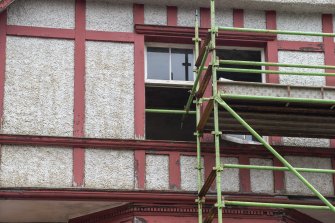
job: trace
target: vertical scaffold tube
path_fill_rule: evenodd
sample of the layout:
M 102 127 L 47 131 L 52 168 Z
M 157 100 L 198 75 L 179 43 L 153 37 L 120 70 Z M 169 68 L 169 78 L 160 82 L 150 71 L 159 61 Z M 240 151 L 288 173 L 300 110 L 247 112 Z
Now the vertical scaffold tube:
M 222 203 L 221 180 L 221 173 L 222 167 L 221 169 L 220 148 L 220 139 L 221 135 L 219 129 L 219 113 L 218 102 L 214 100 L 214 123 L 215 129 L 214 127 L 215 153 L 216 182 L 217 196 L 217 203 L 218 223 L 222 223 L 223 219 L 222 212 Z M 211 10 L 211 46 L 211 50 L 212 56 L 211 54 L 212 72 L 212 88 L 213 94 L 215 97 L 218 93 L 217 88 L 217 69 L 218 63 L 216 55 L 216 38 L 217 32 L 215 20 L 215 0 L 211 0 L 210 10 Z
M 196 131 L 197 151 L 197 164 L 198 184 L 198 195 L 201 190 L 202 186 L 202 172 L 201 151 L 201 145 L 200 136 L 201 138 L 199 131 Z M 200 42 L 199 35 L 199 27 L 198 16 L 198 12 L 196 9 L 195 24 L 195 36 L 194 40 L 195 46 L 195 58 L 198 58 L 199 54 L 199 40 Z M 198 223 L 202 223 L 202 208 L 203 206 L 201 198 L 198 196 L 197 202 L 198 204 Z M 200 120 L 200 105 L 199 100 L 200 99 L 196 98 L 196 126 L 197 126 Z M 194 71 L 195 75 L 198 73 Z M 198 84 L 197 89 L 198 91 L 199 86 Z

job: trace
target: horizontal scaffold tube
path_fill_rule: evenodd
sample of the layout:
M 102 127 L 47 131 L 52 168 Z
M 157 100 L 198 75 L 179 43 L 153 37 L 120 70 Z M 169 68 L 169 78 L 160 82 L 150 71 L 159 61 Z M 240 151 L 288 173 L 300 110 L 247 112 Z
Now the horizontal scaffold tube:
M 226 72 L 239 73 L 248 73 L 257 74 L 261 73 L 270 74 L 274 74 L 291 75 L 310 76 L 335 76 L 335 73 L 329 73 L 311 72 L 305 72 L 289 71 L 285 71 L 267 70 L 250 69 L 232 68 L 221 68 L 221 67 L 216 70 L 218 71 Z
M 301 103 L 323 104 L 330 105 L 335 105 L 335 100 L 325 99 L 304 98 L 300 98 L 282 97 L 260 96 L 241 95 L 229 94 L 221 93 L 220 95 L 222 99 L 227 99 L 246 100 L 263 101 L 282 102 Z
M 224 27 L 220 27 L 222 26 L 218 27 L 218 30 L 226 31 L 245 32 L 265 33 L 276 34 L 292 35 L 307 36 L 312 36 L 331 37 L 335 37 L 335 33 L 327 33 L 309 32 L 290 31 L 278 30 L 259 29 L 247 28 L 242 28 Z
M 281 208 L 300 209 L 304 209 L 323 210 L 330 210 L 330 208 L 326 206 L 308 205 L 290 204 L 271 203 L 250 202 L 237 201 L 224 201 L 224 204 L 227 206 L 236 206 L 255 207 L 260 207 L 277 208 Z
M 231 60 L 220 60 L 219 64 L 232 65 L 245 65 L 250 66 L 248 65 L 255 66 L 266 66 L 285 67 L 303 68 L 320 69 L 335 69 L 335 66 L 319 65 L 314 65 L 296 64 L 288 64 L 282 63 L 264 62 L 249 61 Z
M 232 169 L 232 168 L 243 169 L 247 169 L 264 170 L 283 171 L 289 171 L 289 168 L 285 167 L 266 166 L 248 165 L 230 164 L 225 164 L 224 163 L 223 168 L 227 168 Z M 327 169 L 322 169 L 304 168 L 294 168 L 299 172 L 305 172 L 316 173 L 320 173 L 335 174 L 335 170 Z
M 168 114 L 186 114 L 186 111 L 184 110 L 176 110 L 160 109 L 145 109 L 145 112 L 149 113 L 153 113 Z M 196 114 L 196 111 L 188 111 L 189 114 Z

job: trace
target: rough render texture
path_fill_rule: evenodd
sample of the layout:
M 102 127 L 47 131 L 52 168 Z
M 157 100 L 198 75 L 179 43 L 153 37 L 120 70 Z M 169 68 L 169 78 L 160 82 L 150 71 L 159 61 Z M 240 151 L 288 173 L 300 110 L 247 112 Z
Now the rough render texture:
M 222 191 L 231 192 L 237 192 L 241 189 L 240 188 L 239 169 L 228 169 L 223 171 L 221 177 L 222 175 L 221 183 Z M 223 157 L 225 158 L 221 158 L 221 162 L 224 164 L 238 164 L 238 159 L 233 157 Z
M 86 28 L 89 30 L 105 31 L 124 32 L 133 32 L 133 4 L 124 4 L 120 1 L 116 2 L 109 2 L 92 0 L 88 0 L 86 4 Z
M 62 28 L 74 28 L 75 12 L 75 0 L 17 0 L 12 4 L 10 6 L 8 12 L 8 24 L 12 25 L 33 26 L 41 27 Z
M 328 139 L 307 138 L 290 137 L 283 137 L 282 139 L 283 145 L 290 146 L 309 147 L 329 147 L 330 145 L 330 140 Z
M 233 10 L 231 9 L 220 9 L 222 10 L 217 10 L 216 15 L 216 25 L 220 26 L 224 26 L 233 27 Z
M 146 155 L 146 189 L 151 190 L 168 190 L 169 188 L 169 156 L 167 155 Z
M 86 110 L 85 133 L 87 137 L 118 138 L 134 138 L 134 53 L 133 44 L 116 43 L 106 42 L 87 42 L 86 47 L 87 56 L 86 63 Z
M 284 158 L 289 162 L 295 167 L 312 168 L 327 169 L 331 169 L 331 159 L 327 158 L 305 157 L 288 156 Z M 333 195 L 334 191 L 333 183 L 331 174 L 309 173 L 302 173 L 303 176 L 317 189 L 324 195 Z M 308 188 L 300 182 L 298 178 L 294 176 L 291 173 L 285 172 L 285 179 L 286 189 L 287 193 L 292 194 L 300 194 L 307 195 L 312 194 Z
M 303 52 L 283 51 L 279 51 L 278 55 L 279 59 L 279 63 L 303 64 L 307 64 L 324 65 L 324 53 L 308 52 Z M 325 86 L 325 77 L 319 76 L 321 77 L 304 76 L 284 75 L 280 75 L 280 83 L 283 84 L 292 85 L 315 86 Z M 324 72 L 324 70 L 320 69 L 295 68 L 289 68 L 281 67 L 280 70 L 283 71 L 289 71 L 312 72 Z M 311 61 L 311 63 L 308 62 Z
M 73 131 L 73 97 L 74 65 L 73 57 L 74 51 L 74 41 L 47 39 L 12 37 L 7 37 L 6 77 L 5 84 L 4 113 L 2 132 L 10 134 L 48 135 L 59 136 L 71 136 Z
M 1 150 L 0 182 L 0 187 L 37 187 L 60 188 L 67 188 L 72 186 L 72 149 L 62 148 L 40 147 L 2 145 Z
M 277 15 L 277 29 L 280 30 L 294 31 L 315 32 L 322 32 L 322 18 L 321 14 L 303 13 L 294 13 L 278 12 Z M 278 39 L 281 40 L 288 40 L 303 41 L 322 42 L 322 37 L 305 36 L 289 35 L 278 35 Z
M 134 189 L 134 184 L 135 180 L 134 173 L 134 152 L 125 150 L 116 150 L 94 149 L 86 149 L 85 156 L 85 188 L 106 189 L 122 189 L 120 190 Z
M 145 24 L 160 25 L 167 25 L 167 10 L 166 6 L 150 5 L 146 5 L 144 6 Z
M 177 25 L 180 26 L 194 27 L 195 23 L 195 14 L 196 8 L 184 7 L 180 7 L 179 9 L 178 7 L 177 18 Z M 199 12 L 199 9 L 198 10 Z
M 245 11 L 244 12 L 244 24 L 246 28 L 267 29 L 266 28 L 266 22 L 265 11 L 257 11 L 251 10 L 247 10 Z
M 255 170 L 250 170 L 251 190 L 252 192 L 261 193 L 273 193 L 274 191 L 274 184 L 273 171 Z M 269 166 L 273 166 L 273 161 L 270 159 L 251 158 L 250 160 L 250 164 L 252 165 Z
M 181 177 L 181 189 L 184 190 L 193 191 L 197 191 L 198 189 L 198 170 L 196 169 L 197 165 L 197 157 L 193 156 L 182 156 L 180 157 Z M 202 182 L 204 182 L 204 168 L 202 171 Z M 202 158 L 202 166 L 204 166 L 204 161 Z

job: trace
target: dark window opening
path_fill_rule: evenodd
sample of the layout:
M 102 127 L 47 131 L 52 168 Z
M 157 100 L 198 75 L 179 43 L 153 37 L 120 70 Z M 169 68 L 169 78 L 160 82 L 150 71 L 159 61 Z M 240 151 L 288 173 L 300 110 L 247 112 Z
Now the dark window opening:
M 261 62 L 261 51 L 242 50 L 228 49 L 220 49 L 222 50 L 217 50 L 217 56 L 218 56 L 220 60 L 231 60 L 250 61 Z M 217 79 L 223 78 L 235 81 L 257 82 L 262 82 L 262 74 L 239 73 L 227 72 L 218 72 L 217 77 L 219 78 Z M 260 66 L 251 66 L 231 65 L 220 65 L 226 68 L 232 68 L 251 69 L 255 69 L 260 70 L 263 68 Z
M 147 75 L 148 79 L 165 80 L 172 80 L 193 81 L 193 50 L 189 49 L 164 48 L 153 47 L 147 47 Z
M 146 112 L 146 139 L 163 140 L 188 141 L 195 141 L 194 131 L 195 133 L 195 121 L 196 123 L 195 115 L 189 114 L 186 118 L 183 125 L 183 128 L 181 128 L 181 124 L 182 114 L 170 114 L 152 113 Z M 184 88 L 162 87 L 146 86 L 146 108 L 158 109 L 175 110 L 183 110 L 188 98 L 190 88 L 186 87 Z M 190 110 L 195 110 L 194 105 Z

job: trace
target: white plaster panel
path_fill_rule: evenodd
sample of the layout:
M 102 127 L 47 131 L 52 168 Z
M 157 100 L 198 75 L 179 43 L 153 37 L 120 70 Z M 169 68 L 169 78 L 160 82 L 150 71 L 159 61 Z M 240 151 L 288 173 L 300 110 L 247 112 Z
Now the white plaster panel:
M 330 140 L 328 139 L 307 138 L 290 137 L 283 137 L 282 139 L 283 145 L 287 146 L 291 146 L 308 147 L 330 147 Z
M 307 64 L 324 65 L 324 53 L 308 52 L 284 51 L 279 51 L 278 55 L 279 63 L 296 64 Z M 308 76 L 286 75 L 280 75 L 280 84 L 292 85 L 315 86 L 325 86 L 325 77 L 321 76 Z M 324 72 L 324 70 L 322 69 L 295 68 L 280 67 L 280 71 L 288 71 L 311 72 Z
M 218 26 L 233 27 L 233 10 L 231 9 L 218 9 L 216 13 L 216 25 Z
M 166 6 L 162 5 L 145 5 L 144 8 L 144 15 L 145 15 L 144 19 L 145 24 L 160 25 L 167 25 L 167 10 Z
M 252 192 L 261 193 L 273 193 L 274 191 L 274 182 L 273 171 L 261 170 L 250 170 L 251 190 Z M 252 165 L 267 166 L 273 166 L 273 161 L 270 159 L 251 158 L 250 160 L 250 164 Z
M 72 157 L 72 149 L 63 148 L 41 147 L 4 145 L 1 149 L 0 183 L 0 187 L 37 187 L 60 188 L 72 187 L 72 168 L 73 164 Z
M 66 136 L 71 136 L 73 131 L 73 97 L 74 65 L 74 41 L 64 40 L 15 37 L 7 37 L 5 94 L 4 107 L 3 133 L 18 134 L 43 135 Z
M 120 1 L 112 1 L 110 2 L 106 1 L 88 0 L 86 3 L 86 26 L 87 30 L 107 31 L 124 32 L 133 32 L 133 4 L 125 4 Z
M 8 24 L 12 25 L 33 26 L 41 27 L 60 28 L 74 28 L 75 20 L 75 0 L 17 0 L 12 4 L 11 4 L 8 10 Z
M 241 189 L 240 188 L 239 169 L 224 169 L 224 171 L 222 171 L 222 176 L 221 183 L 222 191 L 229 192 L 237 192 Z M 223 157 L 225 158 L 221 158 L 221 162 L 224 164 L 238 164 L 238 158 L 230 157 Z
M 321 14 L 309 13 L 295 13 L 277 12 L 277 29 L 279 30 L 292 31 L 315 32 L 322 32 L 322 18 Z M 288 40 L 303 41 L 322 42 L 322 37 L 308 36 L 286 35 L 281 35 L 281 34 L 277 36 L 279 40 Z
M 286 159 L 289 163 L 295 167 L 308 168 L 328 169 L 332 169 L 331 166 L 331 159 L 327 158 L 307 157 L 287 156 Z M 333 183 L 331 174 L 312 173 L 301 173 L 315 188 L 319 190 L 319 192 L 325 195 L 333 195 L 334 191 L 333 190 Z M 308 195 L 312 194 L 308 188 L 300 182 L 298 178 L 291 173 L 285 172 L 286 191 L 291 194 L 301 194 Z
M 246 28 L 267 29 L 266 28 L 266 20 L 265 11 L 247 10 L 245 10 L 244 13 L 244 24 Z
M 197 191 L 198 189 L 198 170 L 196 169 L 197 165 L 197 157 L 195 156 L 182 156 L 180 157 L 181 177 L 181 189 L 184 190 L 193 191 Z M 204 169 L 202 169 L 202 182 L 204 182 Z M 204 162 L 203 157 L 201 161 L 202 163 L 202 167 L 204 167 Z
M 169 188 L 169 156 L 167 155 L 146 155 L 146 189 L 153 190 L 168 190 Z
M 85 154 L 85 187 L 89 188 L 106 189 L 134 189 L 135 180 L 134 169 L 134 152 L 125 150 L 116 150 L 94 149 L 86 149 Z
M 179 7 L 177 11 L 177 25 L 179 26 L 194 27 L 195 25 L 195 18 L 196 8 L 180 7 Z M 198 11 L 199 13 L 199 10 Z
M 102 42 L 87 42 L 86 47 L 86 111 L 85 132 L 87 137 L 117 138 L 134 138 L 134 50 L 133 44 Z

